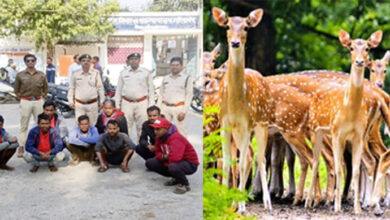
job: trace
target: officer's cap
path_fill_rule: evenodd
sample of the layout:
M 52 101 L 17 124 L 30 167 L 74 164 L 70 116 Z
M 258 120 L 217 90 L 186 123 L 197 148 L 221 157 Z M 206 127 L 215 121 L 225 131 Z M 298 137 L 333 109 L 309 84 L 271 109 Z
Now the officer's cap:
M 82 59 L 86 58 L 91 60 L 92 59 L 90 55 L 88 54 L 82 54 L 81 57 L 80 55 L 78 59 L 81 63 Z
M 129 59 L 133 57 L 139 58 L 140 59 L 141 58 L 141 54 L 139 53 L 132 53 L 126 58 Z

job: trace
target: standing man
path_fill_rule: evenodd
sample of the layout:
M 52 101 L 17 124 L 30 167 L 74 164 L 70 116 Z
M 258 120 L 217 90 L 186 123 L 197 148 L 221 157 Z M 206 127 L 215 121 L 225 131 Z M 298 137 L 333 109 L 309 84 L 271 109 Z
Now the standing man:
M 104 91 L 102 83 L 99 72 L 91 68 L 91 56 L 87 54 L 84 54 L 79 57 L 79 61 L 80 61 L 83 69 L 73 72 L 69 87 L 68 98 L 71 108 L 75 110 L 75 118 L 78 119 L 82 115 L 88 115 L 91 124 L 95 125 L 97 120 L 99 108 L 98 101 L 102 102 L 104 100 Z M 100 107 L 104 107 L 101 102 Z
M 47 59 L 46 75 L 48 83 L 55 83 L 56 68 L 53 64 L 52 62 L 52 58 L 50 57 L 48 58 Z
M 183 73 L 183 63 L 181 58 L 177 57 L 173 57 L 170 62 L 170 66 L 171 74 L 164 77 L 160 90 L 160 94 L 158 100 L 158 106 L 160 106 L 162 112 L 168 120 L 173 122 L 177 127 L 180 133 L 184 136 L 186 136 L 186 127 L 185 118 L 192 100 L 193 94 L 193 82 L 192 78 L 188 75 Z
M 149 106 L 154 105 L 154 88 L 150 71 L 144 68 L 139 66 L 141 55 L 138 53 L 132 53 L 127 57 L 127 61 L 130 65 L 130 67 L 124 69 L 121 73 L 118 81 L 116 94 L 115 99 L 119 109 L 121 109 L 124 113 L 127 120 L 128 126 L 128 132 L 130 138 L 132 134 L 133 123 L 135 122 L 137 131 L 137 140 L 140 136 L 143 122 L 147 119 L 146 110 Z
M 35 69 L 36 61 L 36 56 L 32 54 L 28 54 L 24 56 L 24 61 L 28 69 L 18 73 L 16 77 L 14 87 L 14 91 L 16 95 L 20 100 L 20 112 L 21 116 L 20 121 L 20 146 L 18 152 L 18 157 L 22 157 L 24 152 L 24 148 L 26 141 L 29 122 L 31 115 L 33 115 L 36 122 L 37 118 L 37 115 L 44 111 L 42 107 L 44 102 L 43 98 L 45 97 L 48 91 L 48 85 L 47 80 L 45 74 Z
M 93 65 L 93 68 L 99 71 L 101 77 L 103 80 L 103 70 L 100 64 L 99 65 L 99 60 L 100 60 L 98 56 L 94 56 L 92 61 Z
M 69 66 L 68 73 L 68 81 L 70 85 L 72 74 L 72 73 L 78 70 L 82 69 L 78 58 L 79 56 L 79 54 L 77 54 L 73 56 L 74 63 Z
M 9 82 L 13 85 L 15 81 L 17 71 L 16 69 L 16 65 L 14 63 L 13 59 L 9 59 L 8 62 L 8 66 L 7 64 L 6 71 L 8 72 Z

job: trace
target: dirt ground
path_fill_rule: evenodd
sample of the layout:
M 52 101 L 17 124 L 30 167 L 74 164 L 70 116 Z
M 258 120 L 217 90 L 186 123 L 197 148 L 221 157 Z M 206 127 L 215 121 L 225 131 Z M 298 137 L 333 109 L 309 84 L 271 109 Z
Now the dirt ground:
M 202 219 L 203 204 L 202 199 L 202 169 L 199 165 L 197 172 L 189 177 L 191 191 L 183 195 L 173 194 L 174 187 L 166 187 L 162 185 L 168 178 L 146 170 L 143 159 L 135 154 L 129 163 L 130 173 L 123 173 L 117 168 L 113 168 L 104 173 L 97 173 L 97 167 L 92 167 L 88 162 L 84 162 L 74 167 L 60 167 L 57 173 L 50 173 L 47 167 L 40 167 L 37 173 L 33 174 L 27 171 L 32 167 L 22 159 L 17 158 L 15 154 L 8 164 L 15 167 L 15 171 L 11 172 L 0 170 L 0 220 L 29 219 L 78 219 L 82 220 L 93 219 L 116 219 L 120 220 L 127 219 L 173 219 Z M 188 138 L 195 148 L 202 165 L 202 115 L 191 112 L 188 116 Z M 18 135 L 19 127 L 19 108 L 17 104 L 0 104 L 0 113 L 5 119 L 5 127 L 12 135 Z M 65 120 L 69 129 L 75 125 L 75 118 Z M 33 126 L 33 119 L 29 127 Z
M 375 216 L 373 211 L 363 210 L 362 214 L 358 215 L 353 214 L 353 207 L 351 200 L 350 204 L 342 204 L 343 210 L 341 213 L 334 213 L 333 206 L 327 206 L 323 205 L 317 208 L 314 208 L 307 210 L 304 208 L 304 204 L 302 204 L 295 206 L 288 204 L 277 204 L 273 203 L 273 212 L 265 211 L 262 202 L 252 202 L 248 203 L 248 213 L 259 217 L 259 219 L 277 219 L 300 220 L 314 220 L 318 219 L 341 220 L 353 220 L 384 219 L 390 219 L 390 209 L 386 209 L 382 208 L 385 214 L 379 217 Z

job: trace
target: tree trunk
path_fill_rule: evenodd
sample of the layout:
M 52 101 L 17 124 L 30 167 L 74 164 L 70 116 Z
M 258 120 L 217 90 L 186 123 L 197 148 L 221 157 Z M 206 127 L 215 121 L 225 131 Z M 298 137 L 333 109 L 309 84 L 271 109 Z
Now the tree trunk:
M 262 19 L 259 25 L 253 29 L 249 29 L 248 38 L 246 44 L 246 53 L 245 57 L 246 67 L 254 69 L 262 73 L 262 75 L 271 75 L 276 74 L 276 62 L 275 39 L 276 31 L 272 20 L 271 13 L 267 5 L 265 0 L 249 0 L 245 1 L 233 0 L 229 0 L 228 7 L 229 16 L 238 16 L 247 17 L 250 12 L 258 8 L 262 8 L 264 12 Z
M 49 57 L 53 59 L 53 62 L 55 62 L 54 56 L 55 54 L 55 46 L 51 44 L 47 44 L 46 47 L 47 51 L 46 58 L 50 58 Z

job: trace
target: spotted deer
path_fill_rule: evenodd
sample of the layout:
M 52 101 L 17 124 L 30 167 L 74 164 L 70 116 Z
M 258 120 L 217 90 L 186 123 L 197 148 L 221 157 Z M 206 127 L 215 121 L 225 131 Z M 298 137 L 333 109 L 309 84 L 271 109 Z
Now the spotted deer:
M 313 157 L 311 149 L 306 144 L 305 137 L 307 137 L 306 126 L 308 117 L 309 101 L 304 94 L 299 93 L 296 88 L 283 85 L 271 86 L 266 82 L 259 72 L 249 69 L 245 69 L 244 57 L 245 51 L 244 47 L 248 28 L 256 26 L 260 20 L 262 13 L 261 8 L 252 12 L 247 18 L 237 17 L 227 17 L 224 11 L 217 8 L 213 8 L 213 16 L 219 26 L 228 27 L 227 33 L 229 46 L 229 56 L 226 73 L 220 83 L 220 115 L 221 127 L 228 127 L 231 129 L 221 132 L 223 137 L 227 140 L 231 140 L 231 135 L 236 142 L 241 152 L 245 152 L 248 141 L 249 143 L 250 132 L 254 129 L 258 145 L 258 165 L 263 193 L 263 200 L 266 209 L 272 209 L 266 181 L 266 176 L 264 164 L 264 152 L 267 141 L 268 125 L 278 129 L 285 139 L 292 147 L 294 151 L 300 158 L 302 172 L 300 180 L 300 185 L 304 186 L 304 182 L 308 166 L 313 163 Z M 231 143 L 228 141 L 223 144 L 223 151 L 224 173 L 229 173 L 229 167 L 227 162 L 230 158 Z M 239 189 L 242 190 L 246 183 L 246 179 L 241 178 L 246 169 L 241 164 L 245 158 L 241 158 L 242 154 L 240 156 L 240 183 Z M 298 189 L 295 200 L 299 201 L 303 194 L 303 187 Z M 240 202 L 238 211 L 245 211 L 245 203 Z M 316 184 L 316 192 L 320 193 L 318 178 Z M 228 181 L 224 179 L 223 184 L 227 185 Z M 257 17 L 256 22 L 252 20 Z
M 366 129 L 369 125 L 368 116 L 368 106 L 364 99 L 364 70 L 369 60 L 368 49 L 379 46 L 382 36 L 382 32 L 378 31 L 371 35 L 368 40 L 357 39 L 351 40 L 349 34 L 342 29 L 339 34 L 339 39 L 342 45 L 350 49 L 351 53 L 351 71 L 348 83 L 343 89 L 330 89 L 325 86 L 316 90 L 310 109 L 310 130 L 313 131 L 311 139 L 314 143 L 314 155 L 313 174 L 316 175 L 318 171 L 318 161 L 322 146 L 322 138 L 329 133 L 331 137 L 334 156 L 336 179 L 335 212 L 341 211 L 341 186 L 342 168 L 341 170 L 342 157 L 347 141 L 351 142 L 352 154 L 352 183 L 354 187 L 354 213 L 360 213 L 361 209 L 359 195 L 359 179 L 360 164 L 364 146 L 367 142 Z M 310 203 L 310 192 L 307 202 Z M 313 191 L 311 185 L 310 191 Z
M 217 24 L 227 28 L 227 35 L 229 47 L 229 57 L 227 63 L 227 71 L 220 84 L 220 112 L 219 117 L 222 128 L 229 128 L 221 130 L 221 136 L 226 140 L 222 143 L 223 163 L 223 168 L 224 174 L 229 174 L 230 166 L 229 166 L 231 147 L 231 142 L 232 136 L 240 151 L 239 168 L 240 181 L 239 186 L 239 190 L 244 191 L 247 179 L 244 177 L 248 169 L 245 162 L 251 135 L 251 131 L 254 130 L 258 143 L 258 155 L 257 160 L 260 167 L 261 179 L 263 190 L 263 201 L 266 209 L 272 210 L 271 202 L 266 182 L 266 176 L 264 162 L 264 155 L 267 142 L 268 128 L 267 128 L 270 117 L 271 103 L 268 101 L 270 96 L 268 86 L 264 81 L 260 74 L 245 74 L 245 64 L 244 57 L 245 51 L 246 29 L 257 26 L 261 19 L 263 14 L 263 10 L 259 9 L 252 11 L 247 18 L 237 17 L 227 17 L 225 12 L 218 8 L 213 8 L 212 13 Z M 241 200 L 238 204 L 238 212 L 245 212 L 245 202 Z M 223 176 L 223 184 L 228 185 L 229 179 L 229 175 Z
M 294 171 L 295 155 L 288 144 L 278 132 L 278 134 L 268 136 L 268 143 L 266 153 L 267 162 L 270 161 L 267 165 L 267 170 L 270 169 L 270 175 L 269 186 L 270 194 L 276 198 L 281 198 L 284 192 L 283 178 L 282 174 L 284 162 L 284 157 L 286 156 L 289 173 L 289 189 L 286 198 L 291 199 L 295 196 L 295 180 Z M 220 43 L 210 52 L 203 52 L 203 66 L 205 83 L 204 94 L 204 105 L 207 106 L 217 105 L 219 98 L 218 93 L 219 87 L 219 83 L 226 71 L 226 63 L 222 64 L 218 69 L 214 68 L 216 59 L 217 59 L 220 53 Z M 213 121 L 205 125 L 206 134 L 209 134 L 219 128 L 219 121 L 217 115 L 211 115 Z M 232 170 L 232 181 L 233 187 L 237 188 L 238 172 L 237 167 L 235 166 L 231 168 Z M 261 188 L 254 184 L 251 194 L 255 196 L 261 193 Z M 248 157 L 248 166 L 252 166 L 253 151 L 251 145 Z M 238 151 L 234 144 L 232 146 L 232 160 L 235 160 Z M 256 176 L 254 181 L 259 181 L 259 173 L 256 171 Z
M 216 60 L 220 53 L 220 43 L 210 52 L 203 52 L 203 74 L 205 83 L 204 88 L 204 107 L 213 106 L 217 106 L 220 100 L 219 95 L 219 81 L 222 76 L 221 72 L 225 70 L 223 65 L 218 69 L 214 68 Z M 220 124 L 219 122 L 218 115 L 213 114 L 211 115 L 205 115 L 206 118 L 212 118 L 212 121 L 211 121 L 205 125 L 205 135 L 208 135 L 220 128 Z M 254 152 L 250 144 L 248 153 L 246 157 L 246 162 L 248 167 L 248 171 L 245 175 L 245 179 L 249 177 L 252 164 L 252 160 Z M 238 167 L 233 163 L 231 166 L 232 183 L 232 187 L 237 188 L 238 178 Z M 231 149 L 232 161 L 235 161 L 237 158 L 238 149 L 233 140 Z M 221 162 L 219 160 L 216 165 L 218 168 L 222 168 Z M 217 158 L 220 158 L 220 155 L 216 155 Z M 221 177 L 219 177 L 219 178 L 221 182 Z

